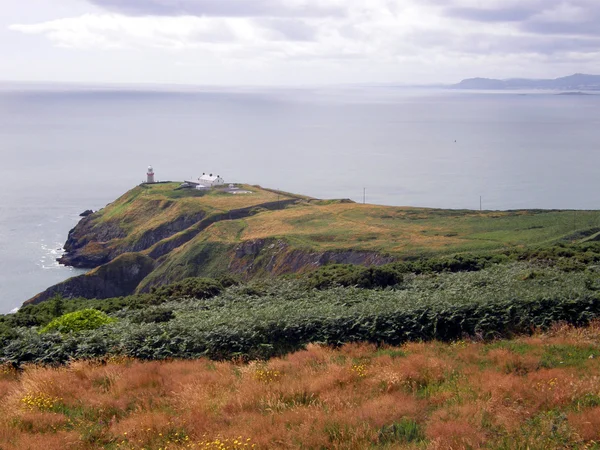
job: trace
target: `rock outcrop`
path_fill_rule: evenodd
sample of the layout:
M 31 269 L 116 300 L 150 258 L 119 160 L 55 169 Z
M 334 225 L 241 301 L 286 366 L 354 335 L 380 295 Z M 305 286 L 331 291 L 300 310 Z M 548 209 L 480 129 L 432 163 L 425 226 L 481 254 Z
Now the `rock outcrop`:
M 94 268 L 111 261 L 111 252 L 107 245 L 111 240 L 125 237 L 126 233 L 116 221 L 108 221 L 99 225 L 95 222 L 99 218 L 97 213 L 83 217 L 77 225 L 69 231 L 68 237 L 64 246 L 65 254 L 58 259 L 58 262 L 65 265 L 80 268 Z
M 51 287 L 24 303 L 24 305 L 40 303 L 59 295 L 65 298 L 109 298 L 123 296 L 133 293 L 139 284 L 154 268 L 154 261 L 146 255 L 138 254 L 125 254 L 106 264 L 84 275 L 74 277 Z
M 66 253 L 58 259 L 59 263 L 69 266 L 80 268 L 94 268 L 102 265 L 125 253 L 142 251 L 151 247 L 155 244 L 176 234 L 199 222 L 205 217 L 205 213 L 198 213 L 179 217 L 172 221 L 160 224 L 156 228 L 150 229 L 132 239 L 123 239 L 129 236 L 117 222 L 111 221 L 97 223 L 93 215 L 85 217 L 70 231 L 64 247 Z M 114 242 L 119 239 L 122 242 Z

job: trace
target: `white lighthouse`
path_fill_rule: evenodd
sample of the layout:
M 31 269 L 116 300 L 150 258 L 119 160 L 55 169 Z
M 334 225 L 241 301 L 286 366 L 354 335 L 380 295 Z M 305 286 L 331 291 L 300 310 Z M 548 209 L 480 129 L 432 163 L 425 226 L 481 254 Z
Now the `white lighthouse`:
M 147 183 L 155 183 L 154 173 L 153 168 L 152 166 L 148 166 L 147 177 Z

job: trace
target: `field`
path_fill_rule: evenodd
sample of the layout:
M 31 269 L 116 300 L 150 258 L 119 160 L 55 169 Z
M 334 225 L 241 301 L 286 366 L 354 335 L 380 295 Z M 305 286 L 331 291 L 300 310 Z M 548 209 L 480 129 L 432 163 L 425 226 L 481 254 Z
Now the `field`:
M 408 256 L 419 256 L 494 249 L 513 246 L 549 243 L 570 235 L 579 230 L 600 230 L 600 213 L 596 211 L 521 211 L 485 212 L 396 207 L 342 203 L 321 204 L 317 202 L 277 211 L 270 211 L 244 220 L 242 233 L 231 234 L 241 241 L 279 237 L 287 239 L 296 246 L 318 250 L 346 249 L 375 251 Z
M 594 323 L 586 328 L 556 327 L 547 332 L 508 341 L 481 342 L 461 339 L 450 343 L 410 343 L 397 347 L 350 344 L 336 350 L 318 345 L 264 363 L 214 362 L 209 360 L 146 362 L 119 357 L 105 362 L 74 362 L 63 368 L 26 367 L 22 373 L 5 368 L 0 376 L 0 448 L 5 450 L 30 449 L 173 449 L 194 448 L 217 449 L 273 448 L 324 449 L 500 449 L 599 448 L 600 430 L 600 324 Z
M 560 242 L 577 242 L 596 238 L 600 228 L 600 213 L 596 211 L 460 211 L 366 205 L 336 201 L 316 201 L 312 200 L 290 205 L 282 209 L 267 210 L 236 220 L 221 220 L 202 230 L 192 239 L 173 250 L 149 276 L 140 284 L 139 291 L 153 285 L 174 282 L 189 276 L 216 277 L 232 272 L 247 279 L 304 271 L 313 269 L 311 254 L 351 252 L 347 259 L 361 252 L 384 258 L 410 259 L 469 252 L 482 254 L 512 248 L 550 245 Z M 240 257 L 239 246 L 248 243 L 252 250 L 252 256 L 245 261 Z M 297 252 L 302 252 L 306 257 L 304 262 L 298 263 Z
M 600 227 L 600 211 L 562 211 L 542 210 L 496 211 L 444 210 L 435 209 L 365 205 L 342 201 L 320 201 L 297 195 L 265 189 L 255 186 L 240 185 L 240 188 L 252 191 L 250 195 L 232 195 L 218 191 L 177 190 L 178 182 L 153 185 L 140 185 L 100 210 L 95 220 L 101 222 L 117 222 L 129 232 L 139 234 L 175 219 L 184 214 L 188 215 L 203 211 L 209 214 L 227 211 L 295 198 L 301 202 L 278 211 L 266 211 L 242 221 L 245 231 L 237 237 L 243 240 L 279 236 L 294 236 L 316 248 L 357 245 L 361 248 L 387 250 L 400 253 L 407 249 L 435 251 L 438 247 L 462 248 L 469 249 L 480 247 L 486 249 L 500 245 L 549 242 L 577 231 Z
M 483 252 L 508 247 L 548 244 L 562 240 L 571 241 L 593 236 L 600 232 L 600 213 L 596 211 L 489 211 L 445 210 L 364 205 L 341 201 L 320 201 L 292 194 L 276 192 L 255 186 L 240 186 L 253 192 L 249 195 L 232 195 L 217 191 L 176 190 L 178 183 L 138 186 L 95 214 L 91 223 L 82 230 L 83 236 L 78 236 L 84 245 L 80 251 L 87 255 L 112 250 L 152 252 L 152 245 L 162 240 L 166 242 L 192 231 L 195 238 L 190 241 L 186 239 L 173 257 L 185 261 L 187 253 L 194 253 L 197 247 L 206 242 L 218 242 L 227 245 L 264 239 L 281 239 L 294 248 L 312 251 L 368 251 L 394 255 L 400 258 L 479 251 Z M 257 206 L 257 210 L 236 221 L 227 212 Z M 260 209 L 261 205 L 287 201 L 297 199 L 297 204 L 287 204 L 273 210 Z M 200 221 L 213 216 L 212 222 Z

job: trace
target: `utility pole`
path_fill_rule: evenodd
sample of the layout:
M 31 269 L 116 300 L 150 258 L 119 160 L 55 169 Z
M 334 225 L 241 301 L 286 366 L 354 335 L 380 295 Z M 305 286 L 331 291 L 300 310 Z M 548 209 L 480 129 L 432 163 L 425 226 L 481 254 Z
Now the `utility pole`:
M 363 188 L 363 204 L 366 204 L 366 188 Z
M 480 213 L 482 210 L 482 196 L 480 196 Z

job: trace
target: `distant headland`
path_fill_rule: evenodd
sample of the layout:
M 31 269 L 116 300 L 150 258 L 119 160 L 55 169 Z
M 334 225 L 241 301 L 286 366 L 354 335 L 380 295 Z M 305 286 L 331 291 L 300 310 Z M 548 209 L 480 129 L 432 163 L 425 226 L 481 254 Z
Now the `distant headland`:
M 506 79 L 475 78 L 465 79 L 459 83 L 449 87 L 454 89 L 475 90 L 539 90 L 580 91 L 600 91 L 600 75 L 575 74 L 569 76 L 553 79 L 526 79 L 522 78 Z

